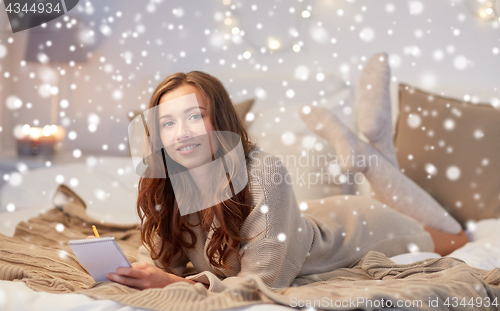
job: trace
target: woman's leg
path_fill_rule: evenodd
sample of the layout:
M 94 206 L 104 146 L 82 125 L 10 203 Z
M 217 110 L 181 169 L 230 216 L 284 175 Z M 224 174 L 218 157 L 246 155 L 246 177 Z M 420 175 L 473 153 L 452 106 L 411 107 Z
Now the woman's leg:
M 320 221 L 322 234 L 318 235 L 317 244 L 321 245 L 328 244 L 331 251 L 313 256 L 307 260 L 316 262 L 318 266 L 324 266 L 326 271 L 350 266 L 360 259 L 370 251 L 378 251 L 390 257 L 414 251 L 433 252 L 433 242 L 430 237 L 418 222 L 414 219 L 389 207 L 382 203 L 368 196 L 337 195 L 319 199 L 306 201 L 307 209 L 302 212 L 304 215 L 311 216 Z
M 364 174 L 369 181 L 376 199 L 381 202 L 417 220 L 423 225 L 452 234 L 458 234 L 461 230 L 460 224 L 445 211 L 431 196 L 395 167 L 371 145 L 362 141 L 331 112 L 323 107 L 310 107 L 310 111 L 303 109 L 300 114 L 303 120 L 312 131 L 332 143 L 336 150 L 340 165 L 346 170 L 355 173 L 360 172 Z
M 388 57 L 386 53 L 379 53 L 372 56 L 366 63 L 361 73 L 358 88 L 358 126 L 361 133 L 369 140 L 370 144 L 382 154 L 394 167 L 399 168 L 393 142 L 391 105 L 390 92 L 390 86 L 391 74 L 388 62 Z
M 359 109 L 358 120 L 359 131 L 366 137 L 371 145 L 376 149 L 397 169 L 399 169 L 394 147 L 392 129 L 392 118 L 390 94 L 390 81 L 391 77 L 390 68 L 388 62 L 388 55 L 385 53 L 379 53 L 372 56 L 366 63 L 361 74 L 358 87 L 359 93 L 358 105 Z M 450 253 L 457 248 L 468 242 L 467 236 L 463 230 L 457 235 L 450 234 L 445 232 L 436 230 L 428 226 L 424 226 L 425 230 L 430 233 L 434 241 L 436 252 L 442 255 Z M 376 192 L 373 196 L 377 197 Z
M 370 182 L 374 196 L 377 200 L 398 211 L 415 219 L 425 227 L 435 229 L 429 231 L 435 242 L 435 251 L 441 254 L 446 253 L 447 248 L 443 248 L 442 243 L 446 246 L 454 245 L 459 235 L 463 237 L 464 235 L 460 225 L 455 219 L 426 192 L 405 175 L 403 174 L 372 146 L 362 141 L 331 112 L 323 107 L 310 107 L 310 109 L 303 109 L 300 113 L 301 117 L 310 129 L 333 144 L 336 150 L 340 165 L 346 170 L 354 173 L 359 172 L 363 173 Z

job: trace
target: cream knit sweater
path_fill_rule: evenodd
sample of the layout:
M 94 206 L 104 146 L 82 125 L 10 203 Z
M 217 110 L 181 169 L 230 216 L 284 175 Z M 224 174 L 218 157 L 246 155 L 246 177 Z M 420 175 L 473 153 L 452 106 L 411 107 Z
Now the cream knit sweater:
M 176 258 L 170 268 L 178 275 L 182 275 L 189 260 L 199 273 L 185 278 L 209 285 L 209 291 L 220 292 L 231 286 L 231 282 L 247 275 L 257 275 L 269 286 L 275 288 L 290 286 L 296 277 L 300 276 L 324 273 L 338 268 L 352 266 L 372 249 L 390 256 L 408 252 L 408 245 L 417 245 L 421 251 L 433 251 L 433 243 L 428 233 L 414 220 L 387 207 L 378 202 L 367 197 L 353 196 L 338 196 L 307 202 L 307 210 L 302 212 L 299 208 L 291 185 L 287 170 L 279 158 L 264 152 L 257 148 L 250 153 L 250 160 L 247 164 L 252 205 L 253 209 L 241 227 L 241 237 L 254 239 L 240 243 L 241 262 L 234 256 L 229 262 L 230 270 L 213 267 L 206 256 L 206 248 L 213 231 L 206 233 L 198 227 L 193 228 L 198 240 L 194 248 L 185 249 L 182 258 Z M 141 245 L 137 258 L 139 262 L 146 262 L 164 268 L 158 260 L 153 261 L 148 250 Z M 191 223 L 197 223 L 197 213 L 189 214 Z

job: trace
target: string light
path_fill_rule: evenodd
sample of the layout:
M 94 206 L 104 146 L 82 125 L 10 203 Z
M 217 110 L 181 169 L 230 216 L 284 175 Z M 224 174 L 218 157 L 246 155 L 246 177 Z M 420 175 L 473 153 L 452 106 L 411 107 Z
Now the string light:
M 305 6 L 301 9 L 293 10 L 297 20 L 297 27 L 291 29 L 300 29 L 298 30 L 294 30 L 292 41 L 285 45 L 277 39 L 270 36 L 267 41 L 267 47 L 271 52 L 284 51 L 291 49 L 296 52 L 300 52 L 303 43 L 299 41 L 301 36 L 300 30 L 305 28 L 301 25 L 305 19 L 311 18 L 311 13 L 312 7 L 309 5 Z M 231 0 L 222 0 L 223 4 L 230 7 L 233 12 L 227 11 L 226 16 L 223 23 L 227 26 L 232 26 L 229 31 L 234 35 L 238 35 L 243 36 L 245 29 L 251 29 L 249 28 L 245 28 L 241 23 L 241 19 L 238 18 L 236 9 L 239 5 L 231 4 Z M 264 47 L 258 46 L 252 41 L 251 37 L 247 37 L 245 41 L 253 47 L 244 53 L 243 54 L 243 58 L 248 59 L 252 57 L 251 51 L 257 50 L 261 50 L 262 53 L 266 53 Z M 257 8 L 256 4 L 251 6 L 254 12 Z M 262 25 L 258 24 L 256 29 L 262 29 Z
M 271 38 L 269 38 L 268 41 L 268 45 L 271 50 L 275 50 L 279 49 L 281 45 L 279 41 L 275 39 Z
M 491 0 L 487 2 L 474 0 L 470 0 L 466 2 L 467 7 L 471 10 L 473 14 L 477 16 L 481 19 L 490 21 L 496 21 L 500 22 L 500 18 L 499 9 L 500 9 L 498 0 Z

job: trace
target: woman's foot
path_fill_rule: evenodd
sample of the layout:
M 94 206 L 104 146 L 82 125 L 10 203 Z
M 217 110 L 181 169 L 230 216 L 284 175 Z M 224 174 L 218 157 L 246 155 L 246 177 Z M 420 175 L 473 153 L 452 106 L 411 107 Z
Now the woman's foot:
M 399 168 L 393 145 L 391 104 L 390 95 L 390 81 L 391 77 L 390 68 L 388 64 L 388 55 L 385 53 L 379 53 L 372 56 L 366 63 L 361 74 L 358 87 L 358 105 L 359 109 L 358 116 L 358 124 L 360 132 L 369 140 L 370 144 L 374 147 L 384 156 L 397 168 Z
M 470 241 L 466 233 L 462 230 L 459 234 L 453 235 L 445 232 L 439 231 L 429 227 L 425 226 L 424 225 L 424 229 L 429 232 L 434 243 L 434 252 L 440 254 L 441 256 L 445 256 L 450 254 Z

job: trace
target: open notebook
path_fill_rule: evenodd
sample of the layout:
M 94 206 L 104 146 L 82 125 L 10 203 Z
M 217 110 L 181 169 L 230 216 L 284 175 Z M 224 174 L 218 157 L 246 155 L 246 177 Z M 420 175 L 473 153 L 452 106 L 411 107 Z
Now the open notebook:
M 114 237 L 103 237 L 101 238 L 91 239 L 71 240 L 68 244 L 80 262 L 96 282 L 103 281 L 110 281 L 104 276 L 110 272 L 114 273 L 118 267 L 130 267 L 132 266 L 120 247 Z

